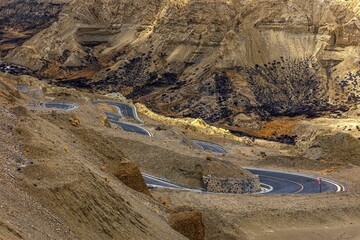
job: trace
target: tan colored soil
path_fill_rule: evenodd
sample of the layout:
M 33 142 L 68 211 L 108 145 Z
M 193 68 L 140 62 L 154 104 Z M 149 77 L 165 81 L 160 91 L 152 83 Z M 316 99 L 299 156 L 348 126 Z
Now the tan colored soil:
M 205 227 L 203 223 L 202 214 L 198 212 L 190 211 L 186 211 L 182 212 L 175 212 L 171 214 L 170 213 L 169 220 L 170 224 L 173 228 L 187 237 L 191 240 L 201 240 L 205 239 Z
M 11 103 L 19 101 L 12 85 L 8 85 L 13 91 L 7 91 L 7 87 L 0 85 L 0 90 L 5 93 L 4 97 L 0 96 L 2 104 L 0 108 L 0 149 L 0 203 L 0 239 L 144 239 L 164 239 L 168 238 L 185 239 L 182 235 L 175 231 L 169 226 L 162 206 L 147 196 L 131 189 L 110 173 L 117 161 L 127 160 L 118 145 L 108 139 L 101 130 L 106 129 L 95 116 L 103 114 L 90 104 L 72 112 L 32 112 L 22 107 L 11 108 Z M 129 173 L 127 181 L 131 186 L 131 179 L 138 185 L 138 175 Z M 70 118 L 78 119 L 80 124 L 76 126 L 71 124 Z M 128 171 L 137 170 L 133 165 Z M 78 105 L 85 104 L 79 100 Z
M 129 187 L 137 191 L 145 194 L 149 196 L 151 196 L 150 192 L 149 191 L 138 167 L 135 163 L 128 161 L 121 161 L 121 162 L 113 164 L 110 167 L 110 172 L 121 181 Z
M 173 222 L 173 227 L 186 234 L 198 233 L 197 237 L 201 236 L 200 220 L 196 220 L 201 212 L 205 230 L 205 239 L 359 239 L 360 193 L 360 167 L 345 161 L 341 164 L 295 156 L 312 143 L 292 147 L 272 142 L 256 141 L 250 146 L 216 136 L 198 135 L 200 139 L 222 143 L 230 152 L 226 154 L 209 153 L 194 147 L 184 133 L 189 131 L 178 127 L 164 127 L 155 129 L 159 124 L 144 125 L 154 134 L 153 138 L 125 132 L 112 125 L 110 129 L 102 124 L 104 113 L 89 102 L 91 97 L 97 100 L 98 96 L 63 88 L 47 87 L 48 96 L 55 97 L 61 101 L 76 102 L 81 108 L 70 112 L 32 112 L 21 106 L 29 97 L 19 95 L 15 89 L 15 84 L 30 82 L 40 84 L 33 79 L 10 77 L 0 74 L 0 134 L 0 168 L 0 239 L 183 239 L 184 237 L 170 227 L 169 223 Z M 228 168 L 222 168 L 223 164 L 238 169 L 241 165 L 266 167 L 270 168 L 319 174 L 322 170 L 337 166 L 325 176 L 342 182 L 349 192 L 314 195 L 287 195 L 281 196 L 203 194 L 158 190 L 152 190 L 153 199 L 133 189 L 147 193 L 133 163 L 129 164 L 128 160 L 136 162 L 142 170 L 160 177 L 165 177 L 177 183 L 192 186 L 200 186 L 199 178 L 209 162 L 216 162 L 210 170 L 227 173 Z M 325 137 L 320 144 L 335 145 L 341 150 L 341 143 L 352 146 L 349 142 Z M 186 211 L 177 212 L 176 208 L 184 206 L 194 210 L 190 213 Z M 120 178 L 129 186 L 124 185 L 115 175 L 118 170 Z M 70 119 L 79 120 L 79 125 L 73 125 Z M 354 143 L 357 138 L 346 137 Z M 197 137 L 193 131 L 191 137 Z M 330 146 L 324 150 L 332 150 Z

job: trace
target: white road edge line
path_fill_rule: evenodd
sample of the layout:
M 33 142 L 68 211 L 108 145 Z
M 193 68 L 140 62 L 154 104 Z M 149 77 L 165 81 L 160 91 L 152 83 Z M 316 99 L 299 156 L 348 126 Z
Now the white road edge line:
M 204 150 L 206 149 L 200 144 L 199 143 L 207 144 L 207 145 L 212 147 L 215 148 L 219 148 L 223 150 L 225 152 L 223 153 L 228 153 L 227 147 L 226 149 L 224 146 L 223 146 L 219 144 L 214 143 L 200 140 L 195 139 L 191 139 L 193 142 L 199 146 Z
M 137 127 L 140 128 L 146 132 L 147 132 L 147 134 L 151 137 L 153 137 L 152 133 L 150 132 L 146 129 L 138 125 L 127 122 L 119 121 L 119 122 L 130 125 L 131 126 Z
M 144 123 L 138 116 L 136 107 L 134 105 L 126 104 L 128 105 L 132 108 L 134 113 L 135 119 L 141 123 L 141 124 L 145 124 Z
M 345 187 L 344 186 L 339 184 L 332 180 L 325 178 L 321 178 L 321 180 L 332 184 L 336 186 L 337 187 L 337 191 L 335 192 L 341 192 L 345 191 Z
M 260 191 L 262 192 L 257 192 L 260 194 L 268 193 L 273 191 L 274 189 L 274 187 L 270 185 L 264 183 L 260 183 L 260 185 L 262 189 L 267 189 L 265 190 Z
M 164 182 L 163 183 L 168 185 L 171 186 L 175 187 L 176 188 L 183 188 L 183 187 L 170 183 L 166 181 L 164 181 L 155 177 L 143 174 L 141 174 L 147 178 L 160 182 Z
M 45 106 L 45 104 L 43 108 L 45 109 L 49 109 L 60 110 L 67 112 L 65 111 L 71 111 L 76 109 L 80 109 L 78 108 L 80 107 L 75 104 L 64 104 L 62 103 L 59 105 L 70 106 L 72 107 L 68 109 L 61 108 L 51 107 L 50 108 Z M 37 110 L 41 110 L 41 107 L 31 106 L 33 104 L 27 104 L 24 106 L 30 109 Z
M 315 175 L 305 174 L 290 172 L 281 171 L 277 170 L 273 170 L 257 168 L 247 167 L 242 167 L 246 170 L 248 169 L 251 170 L 257 170 L 267 172 L 269 172 L 284 173 L 298 176 L 307 177 L 316 180 L 317 177 Z M 344 186 L 332 180 L 325 178 L 321 178 L 321 180 L 331 184 L 335 186 L 336 186 L 337 190 L 336 192 L 343 192 L 347 189 Z
M 116 108 L 121 119 L 122 118 L 124 117 L 121 112 L 120 108 L 117 106 L 111 105 Z
M 136 110 L 135 106 L 132 105 L 127 103 L 118 102 L 119 104 L 123 104 L 129 106 L 132 110 L 134 114 L 135 118 L 135 120 L 139 121 L 142 125 L 143 124 L 145 123 L 141 120 L 139 118 L 137 114 L 137 110 Z M 112 101 L 102 101 L 98 100 L 93 102 L 95 102 L 95 104 L 100 103 L 104 103 L 108 105 L 110 105 L 116 107 L 121 118 L 123 118 L 124 117 L 119 107 L 113 104 L 112 103 L 111 105 Z M 153 137 L 153 134 L 149 131 L 148 130 L 137 125 L 126 122 L 124 122 L 122 123 L 128 124 L 135 127 L 138 127 L 142 129 L 146 132 L 147 132 L 148 136 Z M 114 101 L 113 103 L 115 103 Z
M 310 175 L 297 173 L 274 170 L 262 169 L 258 168 L 244 167 L 244 169 L 255 170 L 263 171 L 268 172 L 272 172 L 283 173 L 300 176 L 316 179 L 316 177 Z M 340 192 L 345 191 L 345 187 L 343 185 L 339 184 L 332 180 L 326 178 L 322 178 L 322 181 L 324 181 L 333 185 L 336 186 L 337 190 L 336 192 Z M 119 102 L 121 104 L 123 104 L 129 106 L 133 111 L 136 120 L 143 124 L 144 122 L 140 120 L 137 114 L 137 111 L 135 106 L 127 103 L 123 103 Z M 148 131 L 148 130 L 137 125 L 126 122 L 123 123 L 128 124 L 135 127 L 138 127 L 142 129 L 146 132 L 147 132 L 150 137 L 153 137 L 152 133 Z M 269 192 L 273 191 L 274 188 L 271 186 L 263 183 L 260 184 L 267 187 L 271 190 L 267 191 Z M 145 176 L 149 178 L 154 180 L 161 181 L 161 179 L 158 179 L 146 174 L 142 174 Z M 164 181 L 164 183 L 175 186 L 179 189 L 186 189 L 188 188 L 181 188 L 181 187 Z M 228 152 L 226 148 L 220 145 L 217 145 L 221 148 L 226 152 Z M 115 106 L 117 109 L 120 115 L 123 116 L 119 107 Z M 193 190 L 189 189 L 188 190 L 192 191 Z M 76 108 L 78 107 L 75 104 Z M 162 186 L 158 186 L 156 187 L 160 187 Z M 149 186 L 151 186 L 150 183 Z
M 74 110 L 79 108 L 77 105 L 73 104 L 73 107 L 69 109 L 68 109 L 64 111 L 69 111 Z

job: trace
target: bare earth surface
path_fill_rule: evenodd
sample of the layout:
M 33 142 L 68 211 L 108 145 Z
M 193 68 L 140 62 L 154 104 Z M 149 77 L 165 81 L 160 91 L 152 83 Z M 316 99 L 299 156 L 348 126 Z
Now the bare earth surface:
M 0 240 L 95 239 L 116 239 L 267 240 L 331 240 L 360 239 L 360 0 L 163 0 L 0 0 L 0 71 L 14 74 L 0 74 Z M 303 195 L 274 195 L 250 194 L 242 195 L 198 193 L 165 189 L 148 189 L 142 177 L 141 171 L 186 187 L 201 188 L 204 175 L 245 180 L 253 177 L 243 166 L 279 170 L 332 179 L 345 186 L 346 192 Z M 151 132 L 153 137 L 127 132 L 109 121 L 103 111 L 116 113 L 116 109 L 105 105 L 95 106 L 92 101 L 98 99 L 132 102 L 123 96 L 135 101 L 144 128 Z M 27 109 L 24 104 L 45 102 L 75 103 L 79 107 L 73 111 L 52 110 L 39 107 Z M 195 144 L 192 138 L 219 144 L 227 149 L 227 154 L 205 151 Z M 19 93 L 15 86 L 30 86 L 32 91 Z M 14 75 L 29 74 L 46 79 Z
M 1 75 L 1 91 L 7 98 L 1 97 L 2 104 L 0 108 L 1 119 L 1 175 L 0 196 L 1 200 L 0 213 L 0 239 L 137 239 L 164 239 L 168 238 L 183 239 L 184 237 L 169 226 L 161 205 L 150 198 L 127 187 L 111 174 L 114 163 L 127 160 L 115 143 L 106 139 L 100 130 L 107 127 L 102 125 L 100 117 L 103 113 L 87 102 L 88 106 L 71 113 L 32 112 L 23 107 L 15 107 L 7 100 L 25 102 L 10 93 L 6 87 L 11 90 L 15 89 L 10 79 L 5 76 Z M 76 126 L 74 119 L 82 123 Z
M 48 86 L 31 77 L 16 77 L 0 73 L 1 154 L 0 193 L 0 239 L 181 239 L 185 238 L 169 226 L 168 214 L 177 209 L 192 209 L 202 214 L 207 239 L 360 239 L 359 220 L 360 168 L 357 161 L 348 162 L 339 142 L 346 140 L 348 146 L 358 146 L 357 127 L 342 130 L 349 135 L 333 135 L 326 137 L 332 131 L 339 132 L 338 128 L 331 128 L 323 134 L 316 125 L 323 120 L 314 120 L 312 127 L 319 132 L 299 145 L 294 146 L 259 140 L 252 143 L 220 134 L 204 134 L 196 129 L 162 123 L 140 114 L 146 123 L 143 127 L 155 134 L 153 138 L 125 132 L 113 125 L 104 124 L 104 112 L 89 102 L 104 96 L 68 89 Z M 295 172 L 299 171 L 336 180 L 345 185 L 347 192 L 309 195 L 242 195 L 202 194 L 164 190 L 151 190 L 151 196 L 142 194 L 126 186 L 114 176 L 114 167 L 129 160 L 136 162 L 141 170 L 183 185 L 198 187 L 206 165 L 216 161 L 222 163 L 219 173 L 226 174 L 228 167 L 236 169 L 246 177 L 248 173 L 240 171 L 241 166 L 264 167 Z M 71 112 L 55 111 L 31 111 L 21 106 L 31 101 L 30 97 L 15 91 L 15 85 L 46 86 L 46 98 L 54 98 L 60 102 L 74 102 L 80 107 Z M 206 152 L 191 144 L 191 137 L 223 144 L 230 151 L 225 154 Z M 316 148 L 318 158 L 309 158 L 306 154 Z M 341 119 L 326 119 L 336 126 L 341 123 Z M 296 130 L 306 138 L 307 131 Z M 351 126 L 349 118 L 347 125 Z

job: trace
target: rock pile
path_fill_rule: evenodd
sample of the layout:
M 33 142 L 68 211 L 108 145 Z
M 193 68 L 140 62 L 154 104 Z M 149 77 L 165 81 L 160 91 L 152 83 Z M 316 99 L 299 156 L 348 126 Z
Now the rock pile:
M 238 178 L 240 179 L 234 178 L 220 178 L 209 175 L 207 176 L 203 176 L 203 180 L 205 189 L 210 192 L 223 193 L 232 193 L 237 194 L 252 193 L 259 192 L 260 190 L 260 183 L 258 175 L 253 178 L 246 179 Z

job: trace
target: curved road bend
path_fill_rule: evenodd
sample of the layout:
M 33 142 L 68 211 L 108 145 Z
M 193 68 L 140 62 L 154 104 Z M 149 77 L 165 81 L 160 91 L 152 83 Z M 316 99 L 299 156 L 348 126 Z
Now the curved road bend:
M 151 187 L 160 187 L 174 189 L 182 189 L 184 188 L 180 186 L 169 182 L 160 178 L 155 177 L 144 173 L 142 173 L 144 179 L 147 185 Z
M 120 127 L 125 131 L 129 132 L 133 132 L 141 135 L 150 136 L 151 138 L 152 134 L 150 132 L 143 128 L 133 124 L 129 123 L 116 121 L 111 121 L 110 119 L 110 122 L 119 126 Z
M 272 187 L 272 191 L 266 192 L 266 194 L 303 194 L 320 193 L 320 187 L 318 183 L 316 178 L 306 175 L 290 173 L 276 171 L 272 171 L 263 169 L 245 168 L 245 169 L 254 174 L 259 176 L 261 183 Z M 338 184 L 331 180 L 323 179 L 321 182 L 321 192 L 337 192 L 344 191 L 344 187 L 342 185 Z M 220 153 L 225 153 L 227 152 L 226 148 L 225 148 L 220 145 L 208 142 L 196 140 L 191 140 L 201 147 L 205 150 L 209 150 Z
M 208 150 L 219 153 L 226 153 L 228 152 L 226 148 L 220 145 L 214 143 L 203 141 L 193 139 L 192 141 L 196 144 L 200 146 L 202 149 L 207 150 Z
M 261 183 L 271 186 L 272 190 L 263 194 L 310 194 L 319 193 L 320 187 L 317 182 L 317 179 L 313 177 L 305 175 L 260 169 L 250 168 L 244 168 L 252 173 L 258 175 Z M 178 189 L 184 189 L 194 191 L 200 191 L 202 190 L 197 190 L 185 188 L 156 177 L 145 174 L 143 174 L 146 182 L 150 187 L 158 187 Z M 131 131 L 146 135 L 152 135 L 146 130 L 133 124 L 118 122 L 121 117 L 110 113 L 106 113 L 110 121 L 118 125 L 126 131 Z M 117 107 L 120 109 L 119 114 L 133 118 L 137 121 L 136 109 L 132 106 L 128 104 L 113 102 L 103 102 Z M 344 187 L 330 180 L 323 179 L 321 183 L 321 192 L 337 192 L 344 191 Z M 213 143 L 197 140 L 192 140 L 205 150 L 209 150 L 221 153 L 227 153 L 227 149 L 220 145 Z
M 26 105 L 26 107 L 39 109 L 43 107 L 50 109 L 61 109 L 67 111 L 73 110 L 79 107 L 76 106 L 78 105 L 73 104 L 57 103 L 45 103 L 44 105 L 40 106 L 35 106 L 34 104 L 30 104 Z
M 119 114 L 122 117 L 120 118 L 125 117 L 131 118 L 137 121 L 138 123 L 143 124 L 144 122 L 138 118 L 137 112 L 134 106 L 130 104 L 118 102 L 108 101 L 93 101 L 93 104 L 103 103 L 109 105 L 117 107 Z
M 94 104 L 103 103 L 108 105 L 115 106 L 118 110 L 119 115 L 107 112 L 105 112 L 106 115 L 111 123 L 115 124 L 122 128 L 124 131 L 137 133 L 138 134 L 152 137 L 152 134 L 147 130 L 137 125 L 131 123 L 125 122 L 120 121 L 124 116 L 135 119 L 139 123 L 143 124 L 143 121 L 142 121 L 138 118 L 137 113 L 135 107 L 129 104 L 116 102 L 108 101 L 93 101 L 92 103 Z
M 157 188 L 164 188 L 190 191 L 195 192 L 202 192 L 205 190 L 203 189 L 195 189 L 183 187 L 172 183 L 167 180 L 149 175 L 144 173 L 142 173 L 144 179 L 147 185 L 147 186 Z
M 268 185 L 272 187 L 272 191 L 261 193 L 264 194 L 314 194 L 319 193 L 320 188 L 317 182 L 317 179 L 313 177 L 305 175 L 275 171 L 262 169 L 244 168 L 254 174 L 259 175 L 261 183 Z M 145 181 L 149 187 L 153 187 L 175 189 L 179 189 L 186 190 L 194 192 L 203 192 L 203 189 L 193 189 L 179 186 L 163 179 L 152 176 L 147 174 L 143 174 Z M 321 186 L 322 192 L 340 192 L 345 190 L 343 186 L 333 181 L 326 179 L 322 179 Z
M 120 121 L 120 120 L 122 117 L 118 115 L 112 113 L 106 112 L 105 113 L 105 114 L 110 122 L 116 122 Z
M 273 187 L 272 191 L 266 194 L 312 194 L 320 192 L 320 187 L 317 181 L 317 178 L 307 175 L 291 173 L 261 169 L 249 168 L 244 168 L 254 174 L 259 176 L 261 183 L 269 185 Z M 322 179 L 321 184 L 321 192 L 337 192 L 344 191 L 344 187 L 336 182 L 326 179 Z
M 131 132 L 135 132 L 135 133 L 151 137 L 152 135 L 149 131 L 137 125 L 125 122 L 120 122 L 121 116 L 107 112 L 105 112 L 106 115 L 111 123 L 115 124 L 122 128 L 124 131 Z

